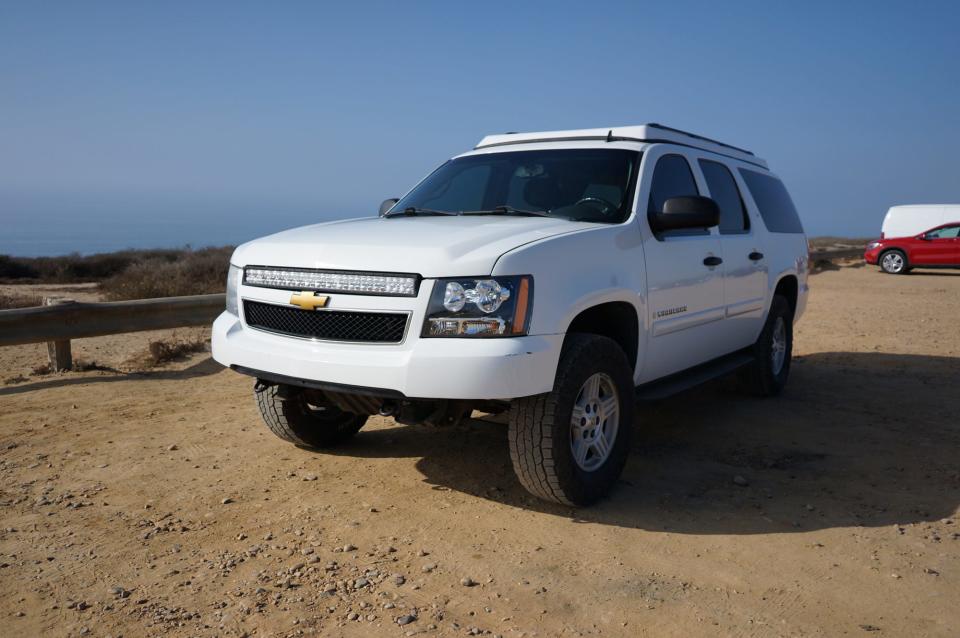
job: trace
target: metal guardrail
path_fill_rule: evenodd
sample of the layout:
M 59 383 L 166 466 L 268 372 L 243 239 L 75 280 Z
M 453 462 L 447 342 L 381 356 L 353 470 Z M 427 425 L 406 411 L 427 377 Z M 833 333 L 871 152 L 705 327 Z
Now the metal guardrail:
M 225 307 L 225 293 L 214 294 L 114 302 L 81 303 L 66 299 L 46 298 L 44 307 L 0 310 L 0 346 L 6 346 L 47 342 L 52 369 L 71 369 L 70 339 L 210 324 Z

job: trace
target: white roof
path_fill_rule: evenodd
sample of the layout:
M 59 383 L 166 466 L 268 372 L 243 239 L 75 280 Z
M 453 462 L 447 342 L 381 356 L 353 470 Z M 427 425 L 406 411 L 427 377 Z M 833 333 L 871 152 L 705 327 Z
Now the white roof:
M 496 134 L 485 136 L 475 148 L 479 149 L 492 146 L 500 146 L 540 142 L 585 140 L 634 141 L 646 143 L 671 143 L 693 147 L 723 155 L 756 165 L 768 168 L 766 161 L 756 156 L 750 151 L 697 135 L 658 124 L 649 124 L 602 128 L 538 132 Z
M 908 204 L 906 205 L 897 205 L 890 207 L 890 210 L 925 209 L 938 209 L 942 208 L 947 209 L 953 209 L 960 208 L 960 204 Z

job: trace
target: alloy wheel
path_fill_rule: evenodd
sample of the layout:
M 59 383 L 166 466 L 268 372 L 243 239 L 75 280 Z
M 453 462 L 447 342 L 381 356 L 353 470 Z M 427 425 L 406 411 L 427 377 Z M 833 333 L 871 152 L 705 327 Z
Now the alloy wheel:
M 615 385 L 611 377 L 604 373 L 595 373 L 586 380 L 579 391 L 571 416 L 570 443 L 574 460 L 581 469 L 588 472 L 596 470 L 604 464 L 612 451 L 616 438 L 619 425 L 620 404 Z

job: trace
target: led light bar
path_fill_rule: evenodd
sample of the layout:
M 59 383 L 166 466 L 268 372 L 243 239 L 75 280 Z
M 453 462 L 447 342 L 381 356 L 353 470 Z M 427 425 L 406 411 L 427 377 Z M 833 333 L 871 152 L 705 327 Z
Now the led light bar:
M 257 266 L 249 266 L 245 268 L 244 285 L 295 290 L 306 290 L 390 296 L 416 296 L 419 276 L 404 274 L 388 274 L 280 268 Z

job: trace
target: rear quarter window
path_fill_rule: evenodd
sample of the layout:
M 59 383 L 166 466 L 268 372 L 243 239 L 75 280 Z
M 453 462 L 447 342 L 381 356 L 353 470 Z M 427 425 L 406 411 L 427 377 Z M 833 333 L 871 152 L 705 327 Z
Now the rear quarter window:
M 798 214 L 790 196 L 782 182 L 773 176 L 742 168 L 739 171 L 747 186 L 758 208 L 765 225 L 770 232 L 781 233 L 803 233 L 804 231 Z

